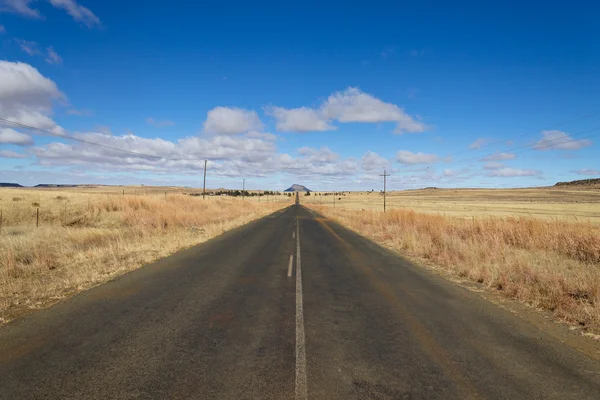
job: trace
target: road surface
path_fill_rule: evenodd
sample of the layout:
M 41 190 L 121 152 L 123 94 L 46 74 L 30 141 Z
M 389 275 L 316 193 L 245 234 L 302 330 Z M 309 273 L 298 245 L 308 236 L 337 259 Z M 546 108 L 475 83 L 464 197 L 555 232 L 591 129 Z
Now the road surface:
M 565 345 L 521 319 L 465 289 L 443 280 L 336 224 L 314 214 L 300 205 L 292 207 L 118 278 L 53 307 L 0 327 L 0 399 L 463 399 L 600 399 L 600 364 Z

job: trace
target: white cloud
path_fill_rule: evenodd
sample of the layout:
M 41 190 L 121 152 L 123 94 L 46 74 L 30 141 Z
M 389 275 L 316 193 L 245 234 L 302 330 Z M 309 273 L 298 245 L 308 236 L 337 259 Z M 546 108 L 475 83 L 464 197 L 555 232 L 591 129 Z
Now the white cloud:
M 410 165 L 419 164 L 429 164 L 437 162 L 440 160 L 438 156 L 434 154 L 428 154 L 420 152 L 416 153 L 404 150 L 402 150 L 397 152 L 397 161 L 402 164 Z
M 81 23 L 85 25 L 89 28 L 96 26 L 100 26 L 101 22 L 99 18 L 91 11 L 87 8 L 78 4 L 75 0 L 48 0 L 54 7 L 63 9 L 76 21 Z
M 6 30 L 4 26 L 2 25 L 0 25 L 0 34 L 5 34 L 6 32 Z
M 502 161 L 506 160 L 515 159 L 516 155 L 512 153 L 495 153 L 497 154 L 490 155 L 485 157 L 480 160 L 484 161 Z
M 196 171 L 203 166 L 203 160 L 208 159 L 214 161 L 233 161 L 245 163 L 260 162 L 276 155 L 276 146 L 270 141 L 243 137 L 221 136 L 213 136 L 209 138 L 187 137 L 174 142 L 158 138 L 152 139 L 144 138 L 131 134 L 116 136 L 110 134 L 94 132 L 74 133 L 74 137 L 97 145 L 79 142 L 73 143 L 56 142 L 31 148 L 31 153 L 37 157 L 40 164 L 46 166 L 67 166 L 80 165 L 109 170 L 143 170 L 159 172 Z M 140 153 L 140 155 L 130 153 Z
M 546 130 L 541 132 L 543 138 L 534 145 L 534 148 L 538 150 L 578 150 L 582 148 L 592 146 L 592 140 L 582 139 L 578 140 L 574 139 L 566 133 L 558 130 Z
M 293 174 L 300 177 L 313 179 L 325 176 L 330 177 L 346 177 L 354 174 L 358 168 L 357 162 L 353 158 L 344 159 L 332 151 L 327 147 L 318 148 L 303 147 L 297 150 L 300 155 L 297 159 L 285 154 L 279 155 L 277 164 L 275 164 L 278 170 Z
M 103 125 L 98 125 L 92 130 L 95 132 L 101 133 L 106 135 L 110 135 L 110 136 L 114 135 L 114 134 L 110 128 L 109 126 Z
M 240 108 L 216 107 L 208 112 L 206 121 L 204 123 L 204 131 L 210 133 L 222 135 L 228 135 L 239 134 L 251 131 L 262 131 L 263 125 L 258 115 L 255 111 L 241 109 Z
M 62 64 L 62 58 L 57 54 L 53 48 L 54 47 L 48 47 L 47 50 L 47 55 L 46 59 L 45 59 L 48 64 Z
M 0 150 L 0 158 L 25 159 L 30 157 L 29 156 L 25 154 L 19 153 L 13 151 L 7 150 Z
M 30 153 L 36 158 L 39 165 L 46 167 L 68 167 L 99 172 L 142 171 L 157 175 L 184 175 L 195 176 L 203 167 L 205 158 L 209 160 L 210 175 L 224 177 L 265 177 L 283 173 L 305 178 L 325 176 L 333 178 L 350 176 L 357 171 L 357 162 L 352 159 L 344 159 L 326 147 L 318 149 L 305 147 L 298 150 L 299 157 L 278 153 L 274 141 L 242 136 L 216 135 L 208 138 L 194 137 L 187 137 L 174 142 L 158 138 L 154 139 L 143 138 L 132 134 L 116 136 L 94 132 L 74 134 L 76 138 L 105 146 L 101 147 L 83 143 L 65 143 L 57 142 L 31 148 Z M 114 148 L 146 154 L 138 155 L 116 150 Z
M 157 120 L 151 117 L 146 118 L 146 123 L 153 126 L 158 127 L 166 127 L 173 126 L 176 124 L 172 121 L 168 120 Z
M 412 133 L 425 131 L 427 126 L 409 115 L 401 108 L 394 104 L 384 102 L 369 94 L 362 92 L 360 89 L 351 87 L 343 92 L 337 92 L 331 95 L 321 107 L 322 114 L 329 119 L 341 122 L 361 122 L 365 123 L 396 122 L 397 126 L 394 132 L 400 134 L 406 132 Z
M 38 43 L 31 41 L 24 40 L 20 39 L 14 39 L 15 41 L 24 52 L 31 56 L 44 56 L 44 54 L 39 48 Z M 48 64 L 62 64 L 62 59 L 54 49 L 53 47 L 49 47 L 46 49 L 45 60 Z
M 30 3 L 32 3 L 36 0 L 3 0 L 0 4 L 0 12 L 9 12 L 19 14 L 31 18 L 35 18 L 40 19 L 42 17 L 38 10 L 36 10 L 30 7 Z
M 303 147 L 298 149 L 298 153 L 306 158 L 308 161 L 316 164 L 321 163 L 331 163 L 336 161 L 339 159 L 339 155 L 335 153 L 325 146 L 318 149 L 307 147 Z
M 28 146 L 34 143 L 33 139 L 29 135 L 21 133 L 13 129 L 9 128 L 0 128 L 0 144 L 9 144 L 21 146 Z
M 245 136 L 251 138 L 256 138 L 271 141 L 275 141 L 277 140 L 277 136 L 271 133 L 265 132 L 253 131 L 251 131 Z
M 488 163 L 484 164 L 483 168 L 487 170 L 493 170 L 500 169 L 505 167 L 505 164 L 498 162 L 492 161 L 490 162 L 486 162 Z
M 443 172 L 443 176 L 446 177 L 452 177 L 457 175 L 461 172 L 455 170 L 449 169 L 445 169 Z
M 239 160 L 251 162 L 259 162 L 275 154 L 277 149 L 273 142 L 254 138 L 242 137 L 235 137 L 223 135 L 209 138 L 198 138 L 194 137 L 178 140 L 178 144 L 183 147 L 182 154 L 198 155 L 202 158 Z
M 371 151 L 367 151 L 361 158 L 361 166 L 366 172 L 379 173 L 386 169 L 390 169 L 391 165 L 390 161 L 376 153 Z
M 570 171 L 577 174 L 591 176 L 600 176 L 600 170 L 594 169 L 579 169 L 581 170 Z
M 144 180 L 161 179 L 185 180 L 195 182 L 204 164 L 204 158 L 209 160 L 209 175 L 214 182 L 220 179 L 246 177 L 273 181 L 274 175 L 285 186 L 292 180 L 304 184 L 314 190 L 359 187 L 380 180 L 381 171 L 390 165 L 390 161 L 371 151 L 366 152 L 361 159 L 344 158 L 327 147 L 316 148 L 300 147 L 294 155 L 279 153 L 275 141 L 249 133 L 245 135 L 213 135 L 206 137 L 192 136 L 173 141 L 157 138 L 151 139 L 129 134 L 119 136 L 96 132 L 73 133 L 74 138 L 99 144 L 105 147 L 91 145 L 87 143 L 58 141 L 30 148 L 27 153 L 35 159 L 37 165 L 51 171 L 53 167 L 61 167 L 63 171 L 93 171 L 95 175 L 115 176 L 124 173 L 131 174 L 134 183 L 136 174 L 144 173 Z M 393 169 L 388 169 L 394 176 L 391 187 L 400 188 L 446 185 L 455 185 L 472 177 L 470 170 L 457 170 L 447 169 L 436 173 L 434 169 L 425 166 L 417 171 L 404 170 L 402 174 L 394 174 Z M 488 176 L 503 177 L 541 176 L 541 172 L 533 170 L 521 170 L 502 167 L 488 172 Z M 428 163 L 439 159 L 437 155 L 406 152 L 400 154 L 399 159 L 409 164 Z M 133 155 L 113 148 L 142 153 Z
M 330 125 L 326 119 L 315 109 L 304 107 L 292 109 L 287 109 L 280 107 L 266 107 L 265 110 L 268 115 L 273 116 L 276 120 L 276 130 L 282 132 L 299 132 L 322 131 L 333 130 L 338 129 L 334 126 Z
M 344 91 L 331 94 L 323 104 L 317 109 L 305 107 L 290 109 L 278 107 L 270 107 L 266 108 L 267 113 L 276 118 L 276 128 L 281 131 L 295 131 L 300 132 L 333 130 L 337 128 L 330 123 L 332 122 L 349 123 L 353 122 L 368 123 L 395 122 L 396 126 L 394 133 L 400 134 L 408 132 L 424 132 L 428 126 L 409 115 L 401 108 L 394 104 L 385 102 L 356 88 L 350 87 Z
M 31 56 L 33 56 L 41 54 L 41 53 L 36 42 L 23 40 L 21 39 L 15 39 L 15 41 L 24 52 Z
M 489 143 L 489 139 L 485 138 L 478 138 L 467 147 L 470 149 L 479 149 Z
M 17 62 L 0 61 L 0 117 L 15 122 L 60 133 L 65 131 L 51 119 L 53 102 L 57 100 L 65 100 L 64 96 L 53 81 L 41 75 L 38 70 L 28 64 Z
M 89 28 L 101 25 L 101 21 L 94 13 L 87 8 L 78 4 L 75 0 L 48 0 L 49 3 L 56 8 L 64 9 L 74 20 L 83 24 Z M 9 12 L 19 14 L 26 17 L 38 19 L 42 19 L 43 17 L 38 10 L 31 7 L 30 4 L 34 3 L 37 0 L 2 0 L 0 3 L 0 12 Z
M 486 175 L 492 177 L 520 177 L 541 176 L 542 172 L 538 170 L 529 170 L 509 168 L 501 168 L 492 171 Z

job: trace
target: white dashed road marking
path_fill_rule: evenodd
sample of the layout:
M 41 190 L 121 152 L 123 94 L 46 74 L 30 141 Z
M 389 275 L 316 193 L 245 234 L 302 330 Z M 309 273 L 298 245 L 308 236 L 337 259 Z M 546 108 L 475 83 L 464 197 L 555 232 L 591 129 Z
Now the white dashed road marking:
M 288 272 L 287 276 L 290 277 L 292 276 L 293 259 L 293 255 L 290 255 L 289 263 L 288 268 Z
M 306 356 L 305 347 L 305 336 L 303 312 L 303 299 L 302 284 L 301 263 L 300 244 L 298 220 L 296 220 L 296 243 L 297 241 L 296 254 L 296 373 L 295 396 L 296 400 L 307 400 Z

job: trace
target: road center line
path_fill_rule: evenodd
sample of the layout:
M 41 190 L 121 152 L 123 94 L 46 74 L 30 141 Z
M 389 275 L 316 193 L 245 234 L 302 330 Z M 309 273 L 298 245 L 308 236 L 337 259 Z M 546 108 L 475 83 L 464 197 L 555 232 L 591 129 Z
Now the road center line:
M 295 400 L 306 400 L 307 398 L 306 355 L 305 350 L 305 336 L 303 312 L 303 299 L 302 284 L 301 265 L 300 242 L 298 220 L 296 220 L 296 243 L 297 241 L 296 254 L 296 371 L 295 394 Z
M 293 257 L 293 255 L 290 255 L 289 263 L 288 268 L 288 272 L 287 276 L 290 277 L 292 276 Z

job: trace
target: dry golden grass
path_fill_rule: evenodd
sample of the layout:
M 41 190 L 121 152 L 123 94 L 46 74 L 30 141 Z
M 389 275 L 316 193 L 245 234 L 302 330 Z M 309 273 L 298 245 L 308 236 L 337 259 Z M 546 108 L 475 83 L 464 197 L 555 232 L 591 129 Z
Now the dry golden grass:
M 600 187 L 567 187 L 508 189 L 431 189 L 389 192 L 387 198 L 388 209 L 409 209 L 415 211 L 467 218 L 489 216 L 518 216 L 573 221 L 589 221 L 600 224 Z M 371 210 L 380 210 L 383 206 L 383 197 L 377 192 L 352 192 L 336 198 L 338 207 Z M 304 201 L 312 205 L 314 201 L 332 205 L 332 196 L 318 196 Z
M 485 217 L 468 219 L 416 212 L 411 210 L 392 210 L 387 212 L 337 208 L 307 204 L 326 216 L 391 249 L 408 256 L 435 265 L 449 273 L 478 282 L 511 297 L 537 307 L 552 311 L 557 318 L 581 325 L 594 332 L 600 332 L 600 226 L 589 222 L 574 223 L 556 220 L 552 221 L 527 217 Z
M 0 234 L 0 322 L 5 322 L 32 309 L 41 308 L 75 293 L 106 281 L 115 276 L 182 249 L 207 240 L 226 231 L 289 205 L 292 200 L 282 195 L 266 203 L 264 197 L 259 205 L 257 197 L 244 200 L 224 197 L 194 197 L 170 191 L 165 198 L 164 190 L 147 194 L 140 190 L 139 194 L 122 195 L 122 189 L 83 190 L 75 188 L 66 190 L 50 189 L 0 189 L 0 209 L 2 213 L 2 224 Z M 36 209 L 40 209 L 39 228 L 36 228 Z

